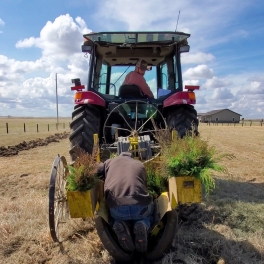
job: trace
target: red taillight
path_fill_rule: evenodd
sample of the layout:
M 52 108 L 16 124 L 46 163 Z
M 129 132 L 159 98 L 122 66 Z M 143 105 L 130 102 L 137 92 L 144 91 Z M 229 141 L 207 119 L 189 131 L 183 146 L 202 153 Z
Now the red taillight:
M 190 92 L 188 93 L 189 99 L 191 99 L 195 100 L 196 98 L 195 93 L 194 92 Z
M 76 92 L 76 94 L 74 96 L 74 100 L 81 100 L 82 98 L 82 92 Z

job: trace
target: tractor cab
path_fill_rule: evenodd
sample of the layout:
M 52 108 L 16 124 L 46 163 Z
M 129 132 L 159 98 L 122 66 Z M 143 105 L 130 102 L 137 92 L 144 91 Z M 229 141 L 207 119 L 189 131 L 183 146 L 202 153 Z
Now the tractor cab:
M 146 61 L 148 65 L 148 70 L 144 76 L 150 87 L 155 99 L 163 98 L 163 100 L 176 92 L 183 91 L 180 58 L 180 53 L 189 51 L 189 47 L 187 39 L 190 35 L 182 32 L 102 32 L 100 33 L 92 33 L 84 35 L 84 43 L 82 46 L 82 51 L 90 55 L 90 65 L 87 86 L 87 91 L 93 91 L 97 93 L 107 100 L 122 99 L 124 94 L 119 92 L 126 75 L 135 69 L 136 63 L 141 59 Z

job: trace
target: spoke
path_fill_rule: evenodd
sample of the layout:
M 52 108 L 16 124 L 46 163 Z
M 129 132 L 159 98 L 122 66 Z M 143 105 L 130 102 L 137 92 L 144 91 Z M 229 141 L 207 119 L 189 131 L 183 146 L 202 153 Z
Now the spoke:
M 144 123 L 145 124 L 141 124 L 143 125 L 136 131 L 138 132 L 142 129 L 140 128 L 144 129 L 143 128 L 148 121 L 157 113 L 157 109 Z
M 151 118 L 151 121 L 153 126 L 156 131 L 157 129 L 157 127 L 155 122 L 153 118 Z
M 159 151 L 155 156 L 150 159 L 143 162 L 143 164 L 153 160 L 160 155 L 161 151 Z
M 151 132 L 151 133 L 161 131 L 159 130 L 163 130 L 165 129 L 160 129 L 154 130 L 156 129 L 152 130 L 147 130 L 138 132 L 138 134 L 144 133 Z
M 126 131 L 131 132 L 129 129 L 121 128 L 113 127 L 117 130 L 122 130 Z M 107 128 L 111 128 L 114 126 L 104 126 Z
M 65 176 L 64 171 L 64 165 L 62 164 L 63 167 L 61 167 L 61 163 L 60 162 L 57 170 L 57 179 L 58 183 L 57 183 L 59 194 L 60 192 L 61 196 L 64 196 L 66 183 L 66 180 L 64 176 Z
M 61 211 L 61 203 L 59 203 L 57 207 L 58 209 L 58 211 L 57 211 L 55 216 L 55 212 L 54 215 L 54 219 L 56 216 L 55 222 L 55 228 L 57 228 L 58 224 Z
M 136 113 L 135 126 L 135 130 L 136 132 L 137 123 L 138 109 L 138 101 L 136 101 Z
M 66 201 L 66 197 L 63 193 L 62 195 L 60 195 L 54 199 L 54 202 L 61 202 Z
M 132 130 L 133 130 L 131 126 L 129 124 L 126 119 L 120 111 L 119 109 L 120 105 L 117 107 L 119 113 L 125 121 L 130 128 Z

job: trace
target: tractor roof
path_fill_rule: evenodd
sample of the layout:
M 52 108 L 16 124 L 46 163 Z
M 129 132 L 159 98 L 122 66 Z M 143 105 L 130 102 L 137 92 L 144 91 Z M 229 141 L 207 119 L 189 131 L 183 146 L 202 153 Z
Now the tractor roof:
M 85 40 L 84 45 L 96 45 L 98 54 L 101 56 L 111 65 L 134 64 L 140 58 L 146 60 L 151 65 L 156 65 L 166 57 L 167 55 L 172 53 L 175 45 L 178 44 L 183 46 L 188 44 L 187 39 L 191 35 L 183 32 L 163 31 L 145 31 L 131 32 L 125 31 L 127 32 L 100 32 L 96 33 L 94 32 L 83 35 Z
M 94 32 L 84 35 L 84 38 L 88 40 L 88 39 L 96 43 L 106 43 L 109 45 L 114 44 L 112 45 L 133 44 L 152 44 L 150 43 L 157 44 L 163 44 L 168 45 L 175 44 L 181 42 L 191 36 L 188 34 L 181 32 L 162 31 L 158 32 L 141 32 L 104 32 L 94 33 Z

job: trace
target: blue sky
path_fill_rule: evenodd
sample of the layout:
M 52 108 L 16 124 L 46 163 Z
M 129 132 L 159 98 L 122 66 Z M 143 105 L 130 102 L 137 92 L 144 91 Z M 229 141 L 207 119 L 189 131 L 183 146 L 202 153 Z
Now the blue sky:
M 179 11 L 180 17 L 177 30 L 192 34 L 189 41 L 191 48 L 189 53 L 182 56 L 184 84 L 200 85 L 200 90 L 196 92 L 197 102 L 195 107 L 198 112 L 205 112 L 217 109 L 228 108 L 240 114 L 245 118 L 264 118 L 264 4 L 263 0 L 226 1 L 198 0 L 169 0 L 163 1 L 159 0 L 110 0 L 74 0 L 55 1 L 47 0 L 0 0 L 0 116 L 56 116 L 55 73 L 58 73 L 59 116 L 70 116 L 73 108 L 73 92 L 70 91 L 71 79 L 78 77 L 86 84 L 87 77 L 88 63 L 81 52 L 82 34 L 92 31 L 147 30 L 175 30 Z M 153 85 L 150 79 L 149 84 Z

